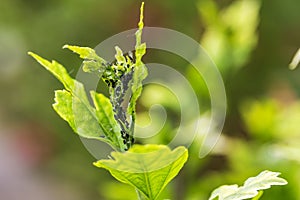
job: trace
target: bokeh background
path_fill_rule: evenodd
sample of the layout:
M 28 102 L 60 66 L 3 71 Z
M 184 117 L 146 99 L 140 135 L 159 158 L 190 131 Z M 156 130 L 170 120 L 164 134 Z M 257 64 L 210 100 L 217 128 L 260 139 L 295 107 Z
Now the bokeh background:
M 222 184 L 242 183 L 247 177 L 255 175 L 265 169 L 282 172 L 282 176 L 290 183 L 286 186 L 273 188 L 264 193 L 263 199 L 300 199 L 300 102 L 299 98 L 300 86 L 300 68 L 290 72 L 288 65 L 300 45 L 300 0 L 235 0 L 163 0 L 145 1 L 145 26 L 158 26 L 177 30 L 200 42 L 217 64 L 223 76 L 228 100 L 228 110 L 222 137 L 214 150 L 205 158 L 199 159 L 197 141 L 191 146 L 189 161 L 179 175 L 165 190 L 161 198 L 196 200 L 207 199 L 212 190 Z M 103 40 L 119 32 L 136 27 L 139 15 L 140 0 L 104 0 L 47 0 L 43 1 L 31 0 L 0 0 L 0 92 L 0 200 L 45 200 L 49 199 L 64 200 L 102 199 L 113 200 L 129 200 L 136 199 L 134 189 L 114 181 L 106 171 L 96 168 L 92 164 L 95 160 L 83 146 L 78 136 L 73 133 L 70 127 L 52 109 L 54 90 L 62 88 L 61 84 L 27 55 L 27 51 L 35 51 L 46 58 L 59 60 L 74 77 L 81 64 L 81 60 L 73 54 L 61 48 L 65 43 L 94 47 Z M 176 129 L 180 115 L 176 101 L 165 101 L 172 99 L 172 95 L 163 88 L 156 86 L 146 87 L 138 105 L 140 123 L 147 120 L 147 110 L 154 103 L 159 103 L 164 106 L 168 114 L 168 120 L 158 136 L 149 141 L 157 143 L 167 143 Z M 172 66 L 184 73 L 194 87 L 200 102 L 204 118 L 210 110 L 209 97 L 205 84 L 198 84 L 201 79 L 185 61 L 165 52 L 149 51 L 144 58 L 145 62 L 157 62 Z

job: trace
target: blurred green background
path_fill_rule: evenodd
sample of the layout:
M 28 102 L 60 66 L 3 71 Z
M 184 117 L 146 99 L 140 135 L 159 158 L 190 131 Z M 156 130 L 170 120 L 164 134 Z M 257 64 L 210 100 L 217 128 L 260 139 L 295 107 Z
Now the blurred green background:
M 227 116 L 221 139 L 209 156 L 199 160 L 197 142 L 191 146 L 189 160 L 182 172 L 168 187 L 160 198 L 196 200 L 207 199 L 212 190 L 222 184 L 242 183 L 247 177 L 255 175 L 265 169 L 282 172 L 282 176 L 288 180 L 289 185 L 281 187 L 275 187 L 267 191 L 261 199 L 300 199 L 300 102 L 299 98 L 300 86 L 300 68 L 290 72 L 288 65 L 300 45 L 300 0 L 264 0 L 193 0 L 187 1 L 177 0 L 145 1 L 145 25 L 170 28 L 183 33 L 200 42 L 217 64 L 223 77 L 226 89 L 228 104 Z M 0 87 L 1 91 L 0 106 L 0 199 L 6 200 L 65 199 L 100 199 L 117 200 L 136 199 L 134 189 L 114 181 L 106 171 L 98 169 L 91 164 L 96 160 L 86 150 L 79 139 L 68 126 L 52 109 L 54 90 L 62 87 L 59 82 L 29 57 L 26 53 L 30 50 L 50 59 L 59 60 L 74 77 L 82 61 L 71 53 L 61 48 L 65 43 L 94 47 L 103 40 L 122 31 L 136 27 L 139 15 L 140 1 L 104 0 L 47 0 L 43 1 L 9 0 L 1 0 L 0 7 Z M 169 133 L 173 133 L 180 114 L 177 105 L 164 100 L 172 97 L 164 89 L 148 86 L 139 102 L 139 115 L 141 122 L 151 103 L 147 101 L 154 93 L 162 95 L 156 100 L 167 108 L 168 120 L 158 137 L 153 138 L 150 142 L 167 143 Z M 188 64 L 164 53 L 150 51 L 144 58 L 145 62 L 158 62 L 179 68 L 191 82 L 205 111 L 209 113 L 209 97 L 204 83 L 199 85 L 200 79 Z

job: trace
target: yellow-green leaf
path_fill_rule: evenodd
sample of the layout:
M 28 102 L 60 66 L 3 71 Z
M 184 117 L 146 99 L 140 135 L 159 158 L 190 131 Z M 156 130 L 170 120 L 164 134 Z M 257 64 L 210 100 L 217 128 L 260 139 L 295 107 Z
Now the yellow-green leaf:
M 95 91 L 91 91 L 91 96 L 93 100 L 96 110 L 96 114 L 99 121 L 103 126 L 104 129 L 107 134 L 108 139 L 113 141 L 118 144 L 120 144 L 117 146 L 121 147 L 120 149 L 124 151 L 125 147 L 123 143 L 123 139 L 121 137 L 120 131 L 121 131 L 119 126 L 114 117 L 114 115 L 112 105 L 109 99 L 102 94 L 96 93 Z
M 110 156 L 114 159 L 100 160 L 94 164 L 98 167 L 107 169 L 115 178 L 121 182 L 128 184 L 136 188 L 146 199 L 153 200 L 157 199 L 160 193 L 165 187 L 179 172 L 188 158 L 188 150 L 184 147 L 178 147 L 172 151 L 166 145 L 152 145 L 135 145 L 126 152 L 125 153 L 117 152 L 112 152 Z
M 108 127 L 104 122 L 99 115 L 99 111 L 92 106 L 90 104 L 85 91 L 83 84 L 71 78 L 64 67 L 56 61 L 49 62 L 49 61 L 31 52 L 29 54 L 35 59 L 44 67 L 48 70 L 61 82 L 62 82 L 66 90 L 59 90 L 55 92 L 55 102 L 53 106 L 55 110 L 63 119 L 67 121 L 74 131 L 79 135 L 86 138 L 91 138 L 100 140 L 106 142 L 116 149 L 120 148 L 120 143 L 116 138 L 112 138 L 111 135 L 115 134 L 114 130 L 108 130 L 103 127 Z M 110 104 L 102 106 L 108 106 L 111 104 L 106 101 L 106 103 Z
M 68 45 L 64 45 L 63 48 L 66 48 L 78 54 L 80 57 L 81 58 L 85 59 L 85 61 L 83 63 L 83 71 L 87 72 L 91 72 L 95 73 L 100 76 L 102 75 L 102 74 L 106 69 L 106 67 L 107 61 L 97 55 L 94 49 L 87 47 L 83 47 Z

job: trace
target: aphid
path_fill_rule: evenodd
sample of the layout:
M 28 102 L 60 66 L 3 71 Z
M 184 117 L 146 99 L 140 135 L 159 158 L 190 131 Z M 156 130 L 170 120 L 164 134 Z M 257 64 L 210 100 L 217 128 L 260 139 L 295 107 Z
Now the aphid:
M 117 81 L 113 80 L 111 80 L 111 84 L 112 88 L 115 88 L 117 83 Z
M 131 64 L 135 63 L 136 60 L 135 55 L 132 51 L 128 51 L 130 52 L 123 54 L 123 56 L 124 56 L 126 60 L 126 65 L 125 65 L 128 69 L 130 67 L 129 64 L 129 63 L 133 63 Z M 115 65 L 116 67 L 118 64 L 116 58 L 114 61 L 110 63 L 111 66 Z M 124 65 L 123 63 L 120 63 L 120 65 Z
M 131 140 L 131 144 L 134 144 L 135 140 L 132 136 Z
M 134 63 L 136 62 L 136 58 L 134 53 L 131 51 L 129 51 L 127 55 L 128 55 L 129 59 Z M 126 54 L 125 57 L 127 57 Z

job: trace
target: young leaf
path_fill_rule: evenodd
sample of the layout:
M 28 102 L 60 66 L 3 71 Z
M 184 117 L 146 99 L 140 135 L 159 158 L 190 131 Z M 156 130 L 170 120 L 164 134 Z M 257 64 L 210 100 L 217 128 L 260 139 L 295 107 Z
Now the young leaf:
M 107 136 L 109 140 L 115 141 L 119 143 L 120 149 L 125 149 L 125 145 L 123 144 L 123 140 L 121 137 L 120 131 L 121 131 L 114 117 L 113 110 L 112 106 L 109 99 L 102 94 L 97 93 L 94 91 L 90 91 L 93 101 L 96 108 L 96 114 L 101 124 L 103 124 L 103 127 L 108 134 Z
M 85 59 L 83 63 L 83 71 L 92 73 L 91 72 L 95 73 L 99 76 L 101 76 L 106 69 L 108 62 L 103 59 L 96 54 L 95 50 L 88 47 L 82 47 L 69 45 L 65 45 L 63 46 L 64 50 L 66 48 L 78 54 L 80 57 L 81 58 Z
M 141 43 L 142 31 L 144 26 L 143 19 L 144 6 L 144 2 L 143 2 L 140 9 L 140 19 L 138 25 L 138 29 L 135 34 L 136 38 L 136 43 L 135 48 L 136 52 L 135 53 L 136 57 L 136 61 L 137 65 L 141 65 L 141 59 L 146 52 L 146 45 L 145 43 Z
M 146 78 L 148 74 L 146 66 L 142 62 L 141 60 L 143 56 L 146 52 L 146 45 L 145 43 L 141 43 L 142 31 L 144 26 L 143 19 L 144 2 L 143 2 L 140 9 L 140 20 L 138 24 L 138 29 L 135 34 L 136 38 L 135 53 L 136 60 L 131 89 L 132 90 L 132 94 L 127 111 L 127 112 L 132 118 L 131 129 L 135 128 L 134 127 L 135 119 L 135 108 L 136 102 L 140 95 L 141 95 L 142 89 L 142 81 Z
M 178 147 L 172 151 L 166 145 L 134 145 L 126 153 L 116 152 L 112 152 L 110 156 L 114 159 L 100 160 L 94 164 L 95 166 L 106 169 L 118 180 L 134 187 L 149 200 L 155 200 L 168 183 L 177 175 L 187 160 L 188 156 L 188 150 L 184 147 Z
M 121 149 L 120 142 L 117 137 L 120 132 L 112 132 L 118 129 L 112 125 L 107 123 L 112 123 L 112 119 L 106 121 L 102 119 L 104 114 L 99 111 L 99 105 L 96 109 L 90 105 L 89 101 L 86 94 L 83 84 L 71 78 L 64 67 L 60 64 L 55 61 L 50 62 L 47 60 L 31 52 L 29 54 L 48 70 L 59 80 L 62 82 L 66 90 L 59 90 L 55 92 L 55 102 L 53 106 L 55 110 L 63 119 L 67 121 L 74 131 L 79 135 L 86 138 L 91 138 L 100 140 L 106 142 L 116 149 Z M 103 105 L 106 109 L 107 113 L 110 105 Z M 94 99 L 97 104 L 98 99 L 94 93 Z M 106 128 L 109 126 L 113 126 L 112 130 Z M 105 102 L 106 104 L 111 102 Z
M 62 118 L 66 121 L 68 122 L 72 129 L 76 132 L 76 128 L 74 120 L 74 115 L 72 109 L 72 101 L 73 101 L 71 93 L 65 90 L 56 90 L 55 93 L 55 103 L 52 105 L 54 109 L 59 115 Z
M 31 56 L 39 63 L 54 75 L 64 86 L 68 91 L 73 92 L 74 90 L 75 82 L 69 75 L 66 70 L 62 65 L 55 61 L 50 62 L 47 60 L 31 52 L 27 53 Z
M 272 172 L 267 170 L 262 172 L 257 176 L 256 177 L 252 177 L 246 180 L 243 186 L 239 187 L 237 186 L 239 185 L 225 185 L 218 188 L 213 191 L 209 200 L 212 200 L 218 197 L 218 200 L 240 200 L 252 198 L 258 195 L 258 191 L 270 188 L 273 185 L 286 185 L 287 183 L 288 182 L 284 179 L 277 176 L 281 174 L 277 172 Z
M 55 91 L 55 102 L 53 105 L 54 110 L 66 121 L 67 121 L 74 131 L 80 135 L 81 136 L 87 138 L 99 138 L 103 141 L 103 138 L 99 136 L 103 135 L 96 119 L 95 120 L 89 111 L 88 111 L 78 98 L 73 98 L 72 94 L 69 91 L 65 90 L 59 90 Z M 80 114 L 81 117 L 75 117 L 76 113 Z M 76 111 L 72 108 L 75 108 L 76 106 Z M 78 120 L 81 119 L 83 120 Z
M 117 46 L 115 48 L 116 51 L 115 58 L 117 62 L 117 63 L 122 64 L 126 64 L 126 60 L 121 49 Z

